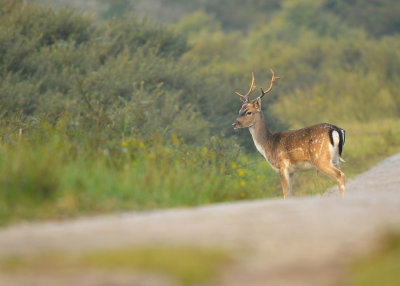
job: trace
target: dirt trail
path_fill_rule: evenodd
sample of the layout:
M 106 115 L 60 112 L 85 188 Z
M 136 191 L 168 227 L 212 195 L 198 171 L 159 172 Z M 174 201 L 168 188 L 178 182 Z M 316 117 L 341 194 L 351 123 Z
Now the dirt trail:
M 73 251 L 119 247 L 126 245 L 150 245 L 210 247 L 221 247 L 233 252 L 237 262 L 222 271 L 216 284 L 221 285 L 334 285 L 341 277 L 347 263 L 362 253 L 369 251 L 374 247 L 382 234 L 389 230 L 400 230 L 400 153 L 383 161 L 365 173 L 348 182 L 346 198 L 339 197 L 337 188 L 328 190 L 323 196 L 301 198 L 281 199 L 221 204 L 187 209 L 178 209 L 148 212 L 117 214 L 59 222 L 21 224 L 0 229 L 0 258 L 15 253 L 28 253 L 57 250 Z M 101 276 L 92 275 L 87 277 L 77 277 L 80 285 L 108 285 L 163 285 L 174 284 L 169 280 L 144 278 L 137 275 L 126 278 L 119 276 L 105 278 Z M 28 277 L 20 278 L 0 274 L 0 285 L 28 285 L 56 285 L 71 285 L 74 278 L 58 277 Z

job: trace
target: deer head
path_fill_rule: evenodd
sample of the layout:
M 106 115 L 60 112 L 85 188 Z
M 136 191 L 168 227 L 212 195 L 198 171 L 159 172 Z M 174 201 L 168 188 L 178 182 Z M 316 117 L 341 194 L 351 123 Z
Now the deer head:
M 280 77 L 276 77 L 273 70 L 271 68 L 272 77 L 269 89 L 265 91 L 261 88 L 261 94 L 257 98 L 250 101 L 249 97 L 256 87 L 255 84 L 254 72 L 252 72 L 252 82 L 249 90 L 247 94 L 243 95 L 237 92 L 235 93 L 241 97 L 242 105 L 241 109 L 239 111 L 239 115 L 236 120 L 232 125 L 236 129 L 249 127 L 253 126 L 255 122 L 259 116 L 261 112 L 261 98 L 267 93 L 271 92 L 274 82 Z

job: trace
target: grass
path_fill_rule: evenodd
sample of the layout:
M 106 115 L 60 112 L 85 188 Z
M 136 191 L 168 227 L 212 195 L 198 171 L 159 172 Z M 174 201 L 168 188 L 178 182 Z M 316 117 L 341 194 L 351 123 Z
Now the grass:
M 37 139 L 23 138 L 0 146 L 0 225 L 22 220 L 59 219 L 85 214 L 103 213 L 119 210 L 138 210 L 184 206 L 191 206 L 218 202 L 278 196 L 279 192 L 272 178 L 275 174 L 269 168 L 265 162 L 249 162 L 247 157 L 237 149 L 231 147 L 228 141 L 218 138 L 212 138 L 206 146 L 189 146 L 176 138 L 169 143 L 165 143 L 161 140 L 130 138 L 118 141 L 110 148 L 93 151 L 81 144 L 62 136 L 62 132 L 55 127 L 40 143 Z
M 351 265 L 349 271 L 347 279 L 342 285 L 347 286 L 373 286 L 377 285 L 384 286 L 393 286 L 400 285 L 400 234 L 391 233 L 386 236 L 379 250 L 368 256 L 360 259 Z
M 209 250 L 189 248 L 178 248 L 174 249 L 164 248 L 149 248 L 147 249 L 134 249 L 100 253 L 88 254 L 82 258 L 83 263 L 89 266 L 105 269 L 137 269 L 149 271 L 154 271 L 169 275 L 177 279 L 184 285 L 191 285 L 206 281 L 214 278 L 221 267 L 232 260 L 226 252 L 219 250 Z
M 84 138 L 70 138 L 63 127 L 43 125 L 46 134 L 35 134 L 21 138 L 16 138 L 0 145 L 0 225 L 26 220 L 61 219 L 87 214 L 93 214 L 124 210 L 139 210 L 185 206 L 190 206 L 229 201 L 281 197 L 281 190 L 279 177 L 258 153 L 247 155 L 231 141 L 215 137 L 203 146 L 193 146 L 183 143 L 174 135 L 169 144 L 158 138 L 144 140 L 139 137 L 126 138 L 118 140 L 111 147 L 94 149 L 84 143 Z M 367 169 L 381 159 L 400 151 L 400 119 L 391 119 L 370 123 L 341 124 L 347 129 L 347 139 L 343 155 L 347 162 L 341 166 L 348 179 Z M 322 174 L 317 177 L 315 172 L 297 173 L 294 184 L 294 196 L 322 194 L 326 188 L 336 183 Z
M 193 285 L 207 282 L 215 278 L 219 270 L 225 265 L 233 261 L 230 256 L 226 251 L 215 249 L 202 249 L 186 247 L 149 247 L 139 248 L 131 248 L 119 249 L 100 252 L 91 252 L 76 254 L 55 253 L 26 256 L 11 256 L 0 261 L 0 268 L 4 271 L 18 275 L 27 272 L 39 273 L 51 275 L 67 269 L 72 273 L 78 273 L 90 269 L 95 269 L 114 273 L 117 271 L 130 272 L 134 273 L 138 272 L 144 272 L 171 277 L 176 280 L 182 285 Z

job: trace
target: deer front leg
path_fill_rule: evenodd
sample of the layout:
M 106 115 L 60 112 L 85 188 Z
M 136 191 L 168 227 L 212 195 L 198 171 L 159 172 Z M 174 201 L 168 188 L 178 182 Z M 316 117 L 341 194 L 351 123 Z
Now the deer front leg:
M 291 190 L 290 175 L 287 169 L 285 168 L 281 168 L 279 172 L 280 173 L 280 177 L 283 193 L 284 200 L 290 194 Z

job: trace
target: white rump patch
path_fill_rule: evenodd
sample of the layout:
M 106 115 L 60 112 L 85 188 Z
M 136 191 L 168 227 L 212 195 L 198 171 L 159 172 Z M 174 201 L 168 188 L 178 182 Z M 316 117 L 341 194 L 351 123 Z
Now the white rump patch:
M 334 142 L 334 146 L 338 146 L 340 139 L 339 134 L 335 129 L 332 133 L 333 140 Z
M 332 164 L 336 167 L 339 167 L 339 157 L 340 159 L 339 153 L 339 149 L 340 135 L 335 129 L 333 132 L 332 130 L 333 146 L 330 144 L 329 143 L 329 148 L 331 156 L 331 160 Z

